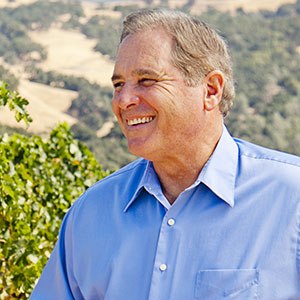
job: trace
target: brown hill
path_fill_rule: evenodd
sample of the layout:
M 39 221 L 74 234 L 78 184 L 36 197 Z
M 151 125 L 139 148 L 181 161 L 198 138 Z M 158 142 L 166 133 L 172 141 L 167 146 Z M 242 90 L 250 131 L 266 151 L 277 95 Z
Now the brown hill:
M 106 57 L 93 51 L 96 41 L 87 38 L 79 32 L 61 29 L 59 22 L 46 31 L 34 31 L 29 33 L 31 38 L 35 41 L 45 46 L 48 52 L 48 57 L 46 61 L 42 62 L 39 66 L 46 71 L 50 70 L 70 75 L 83 76 L 92 82 L 96 82 L 102 85 L 110 85 L 110 79 L 113 69 L 113 62 Z M 65 120 L 70 124 L 74 124 L 76 120 L 65 113 L 71 104 L 72 99 L 76 98 L 76 93 L 30 82 L 26 78 L 23 65 L 9 67 L 21 80 L 19 90 L 22 96 L 28 98 L 30 101 L 29 111 L 35 121 L 30 127 L 30 131 L 37 133 L 49 131 L 57 122 Z M 288 3 L 294 3 L 296 0 L 196 0 L 191 12 L 199 13 L 207 9 L 209 5 L 223 11 L 232 11 L 241 6 L 245 11 L 252 11 L 263 9 L 276 10 L 281 4 Z M 98 10 L 100 4 L 86 1 L 83 3 L 86 19 L 96 14 L 104 15 L 119 18 L 121 13 L 110 10 L 109 6 L 116 5 L 116 3 L 107 4 L 107 10 Z M 12 113 L 2 109 L 0 112 L 0 124 L 15 126 L 16 124 Z M 13 1 L 5 0 L 0 0 L 0 7 L 8 6 L 13 7 L 23 4 L 29 4 L 36 0 L 17 0 Z M 170 4 L 172 8 L 184 5 L 187 1 L 177 0 L 171 0 Z M 107 132 L 110 125 L 100 130 L 99 133 L 100 137 Z M 135 3 L 143 3 L 141 0 Z M 0 60 L 0 65 L 4 62 Z
M 48 133 L 52 129 L 60 122 L 66 121 L 70 126 L 78 121 L 64 112 L 70 107 L 73 99 L 77 96 L 76 92 L 55 88 L 23 79 L 20 79 L 19 90 L 21 95 L 27 99 L 31 99 L 27 109 L 30 115 L 34 119 L 29 128 L 29 132 L 36 133 Z M 26 129 L 25 128 L 24 122 L 16 123 L 13 113 L 6 107 L 0 109 L 0 124 Z
M 54 70 L 62 74 L 80 76 L 84 77 L 90 81 L 95 82 L 101 85 L 110 85 L 111 83 L 110 78 L 113 71 L 113 64 L 109 59 L 98 52 L 94 52 L 93 49 L 96 44 L 96 40 L 88 39 L 80 32 L 60 29 L 58 26 L 53 26 L 47 31 L 34 31 L 29 33 L 32 40 L 44 46 L 48 52 L 47 60 L 37 65 L 45 71 Z
M 263 9 L 274 11 L 277 10 L 280 5 L 287 3 L 295 3 L 297 0 L 196 0 L 192 8 L 192 13 L 198 14 L 206 10 L 210 6 L 215 8 L 221 11 L 234 11 L 238 8 L 243 8 L 244 11 L 249 12 L 254 12 Z M 172 7 L 179 6 L 179 3 L 184 4 L 185 1 L 175 0 Z

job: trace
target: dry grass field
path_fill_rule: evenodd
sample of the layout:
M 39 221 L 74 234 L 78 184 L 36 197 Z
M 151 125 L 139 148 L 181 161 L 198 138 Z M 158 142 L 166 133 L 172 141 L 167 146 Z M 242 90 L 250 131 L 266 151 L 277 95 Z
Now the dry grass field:
M 16 7 L 22 5 L 27 5 L 35 2 L 37 0 L 17 0 L 13 1 L 5 0 L 0 0 L 0 7 Z
M 87 38 L 79 32 L 73 31 L 68 31 L 60 29 L 58 23 L 47 31 L 32 31 L 29 34 L 32 39 L 46 48 L 48 52 L 47 60 L 37 66 L 46 71 L 55 71 L 67 75 L 82 76 L 93 82 L 106 86 L 111 84 L 110 78 L 113 71 L 113 63 L 106 57 L 97 52 L 92 51 L 96 41 Z M 0 63 L 11 70 L 17 77 L 21 79 L 18 90 L 22 96 L 30 100 L 30 104 L 28 110 L 34 121 L 29 128 L 29 132 L 36 133 L 47 133 L 59 122 L 65 121 L 70 125 L 74 124 L 77 120 L 65 113 L 70 106 L 72 101 L 77 96 L 76 92 L 51 87 L 44 85 L 31 82 L 26 79 L 27 75 L 22 64 L 11 66 L 5 64 L 0 58 Z M 16 123 L 14 116 L 7 108 L 0 110 L 0 124 L 16 127 L 25 128 L 24 122 Z M 86 15 L 91 15 L 95 4 L 86 3 Z M 31 0 L 15 0 L 19 5 L 34 2 Z M 99 134 L 104 135 L 107 130 L 107 125 Z M 103 11 L 94 10 L 98 14 L 104 14 Z M 105 14 L 113 17 L 114 13 L 109 14 Z
M 115 11 L 114 11 L 111 9 L 99 9 L 99 3 L 87 1 L 82 2 L 82 4 L 85 16 L 89 19 L 91 17 L 95 15 L 102 16 L 106 16 L 112 18 L 117 18 L 117 19 L 121 17 L 121 12 Z
M 46 71 L 54 70 L 60 73 L 68 75 L 82 76 L 86 78 L 91 82 L 95 82 L 101 85 L 110 85 L 111 83 L 110 78 L 113 71 L 113 63 L 106 57 L 97 52 L 92 51 L 97 41 L 91 39 L 87 39 L 82 33 L 74 31 L 67 31 L 55 26 L 46 31 L 34 31 L 29 33 L 32 40 L 44 46 L 48 52 L 47 60 L 37 66 Z
M 28 81 L 29 80 L 21 79 L 18 90 L 23 97 L 30 100 L 27 110 L 34 121 L 31 124 L 28 131 L 35 134 L 48 133 L 60 122 L 66 121 L 70 125 L 75 124 L 76 120 L 64 112 L 70 107 L 73 99 L 77 96 L 77 92 L 54 88 L 41 84 Z M 26 128 L 25 123 L 24 122 L 16 123 L 13 112 L 9 111 L 9 109 L 5 107 L 0 109 L 0 124 L 9 125 L 7 126 L 22 128 Z

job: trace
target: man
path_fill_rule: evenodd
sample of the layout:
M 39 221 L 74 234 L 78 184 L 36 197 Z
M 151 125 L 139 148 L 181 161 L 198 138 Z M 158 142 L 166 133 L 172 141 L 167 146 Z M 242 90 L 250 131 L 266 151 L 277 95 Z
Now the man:
M 125 300 L 241 299 L 262 299 L 266 300 L 287 299 L 300 299 L 300 243 L 299 239 L 300 161 L 298 157 L 266 149 L 231 137 L 223 124 L 223 118 L 230 109 L 234 93 L 230 62 L 225 43 L 219 35 L 205 24 L 182 13 L 157 10 L 147 10 L 129 15 L 125 21 L 113 76 L 114 94 L 112 108 L 127 139 L 129 149 L 133 154 L 143 157 L 97 183 L 81 196 L 68 212 L 62 224 L 58 242 L 30 299 Z

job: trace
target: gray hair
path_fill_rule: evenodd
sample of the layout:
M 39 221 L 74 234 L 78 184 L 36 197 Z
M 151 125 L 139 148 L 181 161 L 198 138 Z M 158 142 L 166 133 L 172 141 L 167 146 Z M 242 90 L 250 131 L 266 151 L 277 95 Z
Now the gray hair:
M 123 29 L 121 35 L 120 44 L 129 34 L 134 34 L 138 32 L 157 27 L 163 27 L 166 32 L 171 36 L 174 41 L 174 46 L 171 59 L 174 65 L 183 72 L 187 84 L 191 86 L 195 86 L 209 73 L 214 70 L 219 70 L 223 73 L 225 80 L 222 98 L 219 106 L 224 118 L 231 108 L 233 99 L 235 94 L 231 63 L 226 44 L 223 38 L 214 30 L 205 23 L 193 17 L 178 11 L 173 11 L 158 9 L 153 10 L 143 10 L 131 13 L 127 16 L 123 22 Z

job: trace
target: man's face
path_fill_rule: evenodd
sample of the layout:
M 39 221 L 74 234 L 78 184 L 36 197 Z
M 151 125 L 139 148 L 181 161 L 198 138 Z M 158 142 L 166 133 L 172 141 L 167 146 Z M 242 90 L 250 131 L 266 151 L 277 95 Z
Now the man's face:
M 194 140 L 201 130 L 204 115 L 203 88 L 201 84 L 197 87 L 190 87 L 186 85 L 182 74 L 171 62 L 172 41 L 168 34 L 162 29 L 153 29 L 127 36 L 121 44 L 119 50 L 112 79 L 115 90 L 112 105 L 113 111 L 117 118 L 121 128 L 128 141 L 129 150 L 134 154 L 153 161 L 164 159 L 170 156 L 176 156 L 188 146 L 192 146 Z

